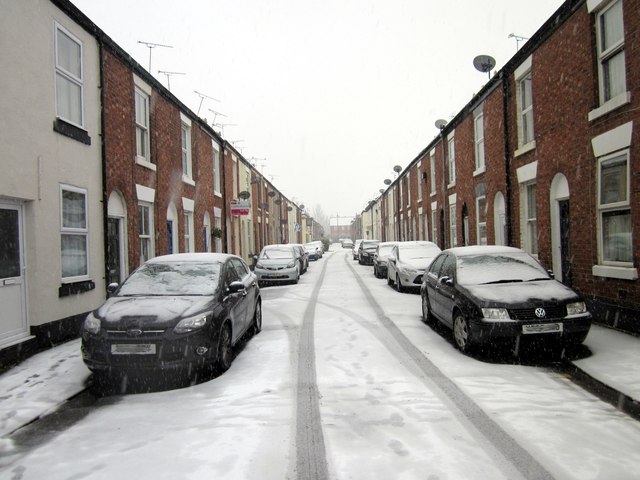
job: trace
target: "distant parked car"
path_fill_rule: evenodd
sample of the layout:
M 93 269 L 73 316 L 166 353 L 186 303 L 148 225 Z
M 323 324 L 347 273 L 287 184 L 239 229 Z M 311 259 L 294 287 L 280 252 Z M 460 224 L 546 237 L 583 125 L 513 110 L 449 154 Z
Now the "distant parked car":
M 288 244 L 276 244 L 264 246 L 258 257 L 254 271 L 261 286 L 267 283 L 298 283 L 300 277 L 301 267 L 299 256 L 292 245 Z
M 290 244 L 292 245 L 300 263 L 300 273 L 303 274 L 307 272 L 308 268 L 308 261 L 309 263 L 308 253 L 303 244 Z
M 353 241 L 350 239 L 343 239 L 342 238 L 341 243 L 342 248 L 351 249 L 353 248 Z
M 83 323 L 81 348 L 84 362 L 93 372 L 142 371 L 174 369 L 195 372 L 198 367 L 214 367 L 221 371 L 227 370 L 233 359 L 233 346 L 249 329 L 258 334 L 262 328 L 261 297 L 255 276 L 241 257 L 225 254 L 193 253 L 161 256 L 149 260 L 132 273 L 121 286 L 114 284 L 108 286 L 112 294 L 103 305 L 88 315 Z
M 468 352 L 478 345 L 504 340 L 513 341 L 520 337 L 536 337 L 550 343 L 563 344 L 581 344 L 589 332 L 592 318 L 582 298 L 570 288 L 552 278 L 542 265 L 527 253 L 517 248 L 497 246 L 451 248 L 444 251 L 434 260 L 425 276 L 421 291 L 423 319 L 427 322 L 435 319 L 452 329 L 456 345 L 462 352 Z
M 358 252 L 360 244 L 363 240 L 364 239 L 356 239 L 353 245 L 352 252 L 353 260 L 357 260 L 358 258 Z
M 304 245 L 312 245 L 316 247 L 318 251 L 320 259 L 324 254 L 325 250 L 323 242 L 320 240 L 316 240 L 314 241 L 308 242 L 308 243 Z
M 393 247 L 397 242 L 382 242 L 377 245 L 373 258 L 374 275 L 378 278 L 387 278 L 387 261 L 389 254 L 391 254 Z
M 380 242 L 379 240 L 363 240 L 360 244 L 358 250 L 358 261 L 360 265 L 373 265 L 373 257 L 375 253 L 377 246 Z
M 435 243 L 427 241 L 406 241 L 404 242 L 397 242 L 392 248 L 387 261 L 387 281 L 389 285 L 394 285 L 399 292 L 403 292 L 407 289 L 419 290 L 422 284 L 423 276 L 426 270 L 434 259 L 442 250 Z
M 320 259 L 321 258 L 321 254 L 317 246 L 314 244 L 306 243 L 308 244 L 304 244 L 304 247 L 307 252 L 309 261 L 316 261 Z

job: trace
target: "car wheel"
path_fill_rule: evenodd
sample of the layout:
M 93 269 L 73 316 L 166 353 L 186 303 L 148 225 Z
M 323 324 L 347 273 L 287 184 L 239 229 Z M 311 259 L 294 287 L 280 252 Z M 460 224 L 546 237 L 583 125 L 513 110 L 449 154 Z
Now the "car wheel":
M 396 287 L 397 291 L 402 293 L 405 290 L 401 283 L 401 282 L 400 278 L 398 274 L 396 274 Z
M 262 320 L 261 303 L 259 300 L 256 304 L 253 321 L 252 324 L 252 335 L 256 335 L 261 332 L 262 328 Z
M 453 334 L 456 345 L 459 350 L 465 353 L 469 353 L 472 349 L 472 343 L 469 326 L 468 319 L 458 311 L 454 312 L 453 329 Z
M 374 266 L 374 275 L 376 278 L 380 278 L 380 276 L 377 269 L 375 265 Z
M 394 282 L 389 275 L 388 273 L 387 275 L 387 283 L 390 287 L 391 286 L 395 283 Z
M 432 325 L 435 323 L 434 318 L 430 310 L 430 307 L 429 302 L 427 297 L 424 293 L 422 296 L 422 320 L 425 324 Z
M 225 323 L 220 333 L 216 362 L 216 370 L 222 373 L 229 369 L 233 360 L 233 353 L 231 335 L 231 329 L 229 325 Z

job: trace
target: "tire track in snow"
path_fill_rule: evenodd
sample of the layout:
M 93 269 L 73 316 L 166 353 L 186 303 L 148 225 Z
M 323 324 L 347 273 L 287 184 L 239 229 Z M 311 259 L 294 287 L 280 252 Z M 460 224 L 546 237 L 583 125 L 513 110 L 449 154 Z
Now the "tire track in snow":
M 315 308 L 324 278 L 329 258 L 324 263 L 319 279 L 314 288 L 303 317 L 298 347 L 297 366 L 296 434 L 296 478 L 306 480 L 325 480 L 329 478 L 319 403 L 319 392 L 316 379 L 314 331 Z
M 403 351 L 413 362 L 425 379 L 430 380 L 444 395 L 449 401 L 453 403 L 466 418 L 477 430 L 525 479 L 534 480 L 554 480 L 553 475 L 548 471 L 526 450 L 488 415 L 431 361 L 420 351 L 386 314 L 360 276 L 345 255 L 345 262 L 351 271 L 382 326 L 394 339 Z M 390 352 L 395 353 L 392 347 Z

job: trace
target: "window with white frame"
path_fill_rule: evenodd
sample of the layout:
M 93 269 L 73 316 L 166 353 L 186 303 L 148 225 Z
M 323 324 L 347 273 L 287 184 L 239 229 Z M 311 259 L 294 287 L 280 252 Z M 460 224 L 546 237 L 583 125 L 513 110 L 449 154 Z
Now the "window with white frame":
M 61 276 L 63 281 L 68 282 L 82 279 L 88 277 L 88 240 L 89 236 L 87 214 L 87 190 L 65 185 L 60 185 L 61 217 Z
M 421 160 L 416 166 L 416 172 L 418 187 L 417 198 L 417 202 L 420 203 L 422 202 L 422 193 L 424 181 L 423 180 L 423 174 L 421 170 L 422 162 Z
M 524 209 L 525 231 L 525 248 L 527 252 L 533 255 L 538 255 L 537 217 L 536 210 L 536 182 L 531 182 L 523 185 L 524 193 Z
M 153 219 L 153 204 L 145 202 L 138 203 L 138 231 L 140 250 L 140 256 L 139 260 L 141 264 L 148 260 L 154 256 L 154 244 L 152 234 L 154 230 Z
M 220 208 L 214 207 L 214 227 L 218 232 L 222 232 L 222 212 Z M 215 238 L 215 252 L 222 252 L 222 237 L 217 235 Z
M 409 208 L 411 203 L 411 174 L 410 169 L 407 173 L 406 178 L 406 182 L 407 186 L 406 191 L 407 189 L 407 205 L 406 203 L 407 208 Z
M 519 133 L 520 145 L 522 146 L 531 143 L 534 139 L 533 108 L 532 85 L 532 80 L 531 71 L 529 71 L 518 81 L 519 91 Z
M 192 162 L 191 139 L 191 123 L 183 120 L 181 123 L 181 145 L 182 161 L 183 179 L 188 181 L 192 180 Z
M 212 142 L 213 148 L 213 162 L 214 184 L 214 194 L 221 197 L 221 183 L 220 160 L 220 153 L 218 145 L 214 142 Z
M 475 173 L 480 173 L 485 171 L 485 159 L 484 136 L 484 116 L 482 106 L 474 112 L 474 129 L 475 151 Z
M 623 0 L 618 0 L 612 2 L 596 14 L 596 24 L 598 44 L 598 48 L 600 103 L 603 104 L 621 94 L 626 93 L 625 55 L 623 13 Z
M 450 233 L 450 247 L 454 247 L 457 246 L 457 232 L 456 205 L 457 204 L 453 203 L 449 205 Z
M 136 87 L 135 90 L 135 111 L 136 133 L 136 155 L 139 160 L 150 163 L 151 161 L 149 145 L 149 95 L 142 90 Z
M 602 264 L 625 266 L 631 266 L 633 261 L 631 235 L 631 217 L 629 193 L 629 150 L 608 155 L 598 159 L 598 209 L 600 228 L 600 256 Z
M 431 152 L 430 157 L 430 192 L 432 196 L 436 194 L 436 167 L 435 150 Z
M 477 229 L 477 245 L 487 245 L 487 240 L 486 211 L 487 210 L 486 197 L 484 196 L 480 196 L 476 198 L 476 207 Z
M 455 149 L 455 138 L 453 133 L 449 135 L 447 148 L 448 154 L 447 158 L 448 160 L 448 171 L 449 187 L 455 185 L 456 179 Z
M 437 202 L 432 202 L 431 207 L 431 241 L 438 244 L 437 239 L 438 213 Z
M 194 252 L 194 243 L 193 232 L 194 228 L 193 221 L 193 212 L 186 211 L 184 215 L 184 248 L 186 253 Z
M 83 103 L 83 44 L 67 30 L 60 25 L 55 24 L 55 81 L 56 103 L 56 116 L 81 128 L 84 124 Z

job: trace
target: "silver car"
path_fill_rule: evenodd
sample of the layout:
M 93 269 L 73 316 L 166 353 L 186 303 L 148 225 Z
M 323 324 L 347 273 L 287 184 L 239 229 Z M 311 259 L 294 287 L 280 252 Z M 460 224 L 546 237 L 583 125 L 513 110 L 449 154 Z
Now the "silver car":
M 377 245 L 376 252 L 374 253 L 373 260 L 374 274 L 376 278 L 387 278 L 387 266 L 388 256 L 392 253 L 393 247 L 398 242 L 382 242 Z
M 282 244 L 284 245 L 268 245 L 263 248 L 256 261 L 254 272 L 258 280 L 260 286 L 269 283 L 298 283 L 300 276 L 301 269 L 299 259 L 292 245 Z
M 410 288 L 415 290 L 419 290 L 422 284 L 423 276 L 433 260 L 442 251 L 435 243 L 426 241 L 397 242 L 388 258 L 387 265 L 387 281 L 389 285 L 395 285 L 397 290 L 400 292 Z

